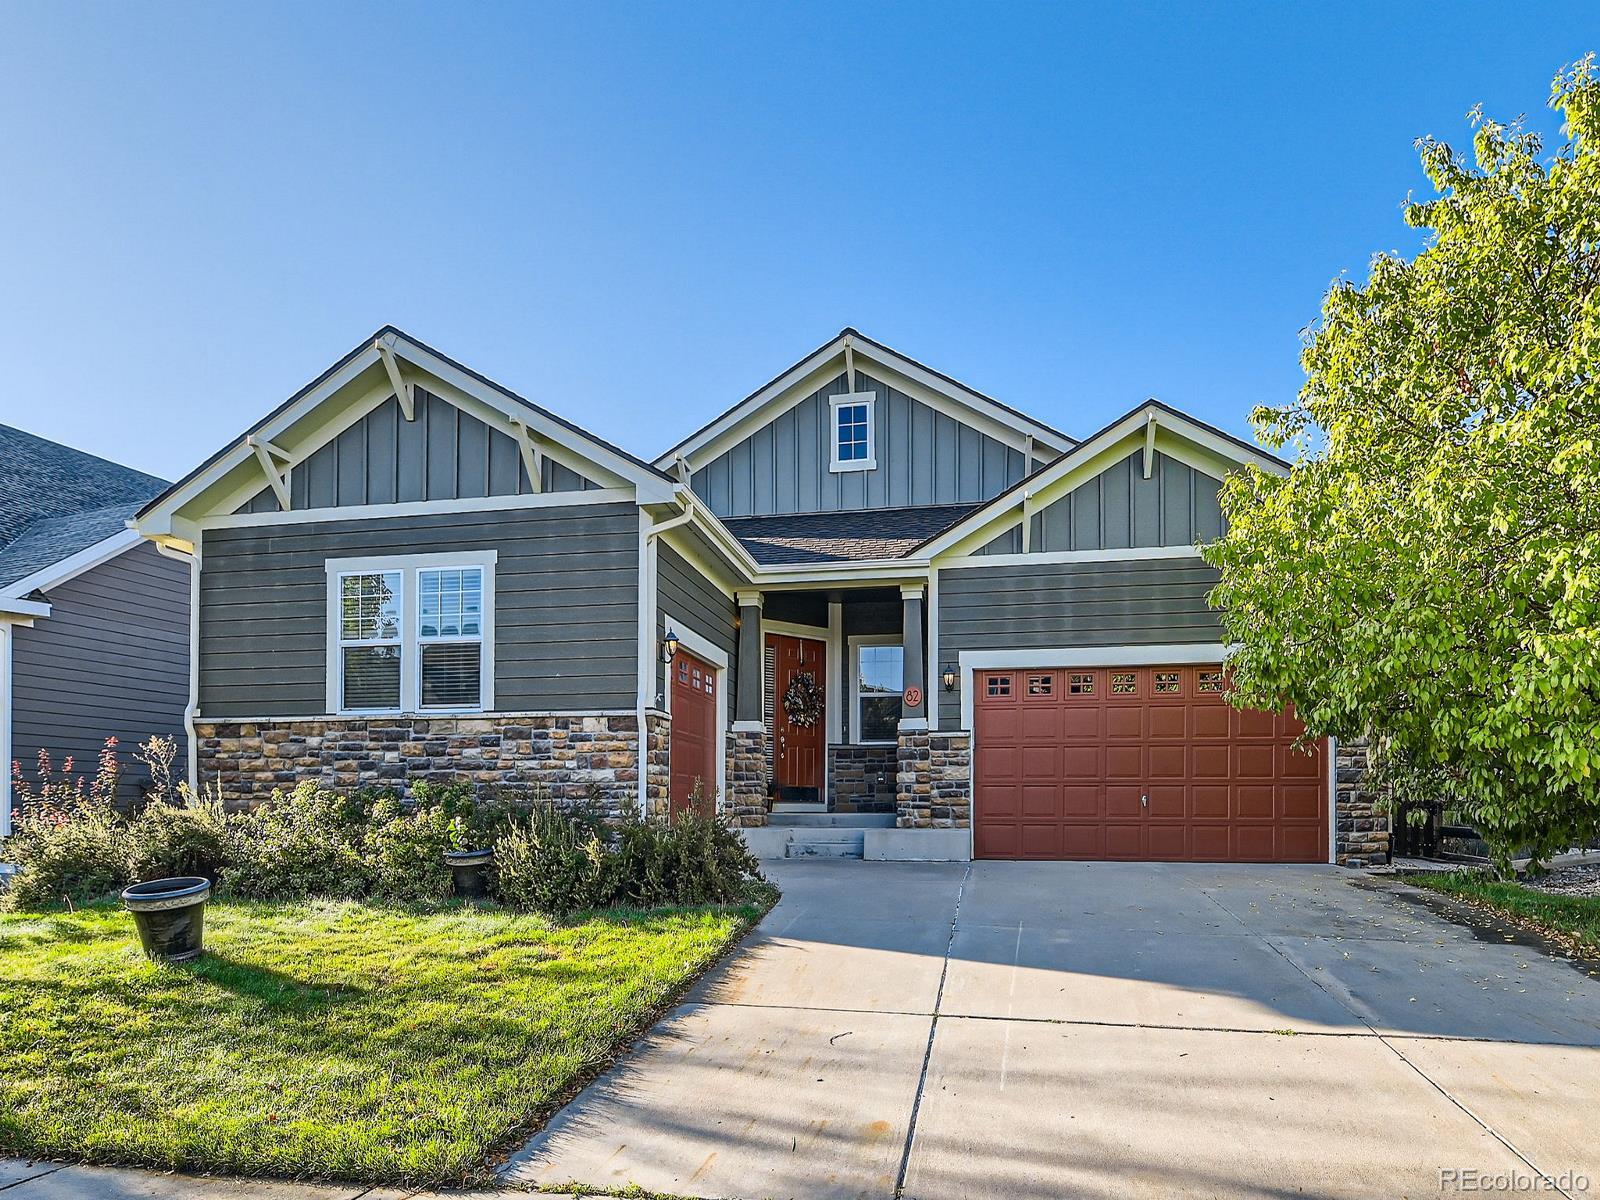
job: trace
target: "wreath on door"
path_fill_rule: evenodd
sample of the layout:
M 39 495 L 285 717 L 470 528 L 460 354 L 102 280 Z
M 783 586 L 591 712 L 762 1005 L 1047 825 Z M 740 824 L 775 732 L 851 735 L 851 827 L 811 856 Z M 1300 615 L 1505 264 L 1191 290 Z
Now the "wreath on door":
M 816 724 L 822 717 L 822 693 L 815 676 L 808 672 L 799 672 L 793 676 L 782 700 L 783 707 L 786 717 L 791 724 L 803 728 L 808 728 Z

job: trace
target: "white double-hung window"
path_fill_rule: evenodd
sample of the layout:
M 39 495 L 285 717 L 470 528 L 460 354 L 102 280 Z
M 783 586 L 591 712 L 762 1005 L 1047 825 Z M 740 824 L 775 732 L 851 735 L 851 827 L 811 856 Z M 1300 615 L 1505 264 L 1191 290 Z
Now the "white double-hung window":
M 328 710 L 339 713 L 371 713 L 486 710 L 493 706 L 493 611 L 495 551 L 328 560 Z

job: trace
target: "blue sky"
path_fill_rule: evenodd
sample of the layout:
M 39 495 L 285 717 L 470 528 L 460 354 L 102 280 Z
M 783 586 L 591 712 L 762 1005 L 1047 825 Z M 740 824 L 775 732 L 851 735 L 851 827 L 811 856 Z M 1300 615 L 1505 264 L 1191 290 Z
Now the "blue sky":
M 1291 396 L 1299 385 L 1298 339 L 1332 278 L 1363 273 L 1372 251 L 1417 245 L 1399 217 L 1406 192 L 1425 188 L 1411 141 L 1426 132 L 1464 142 L 1469 105 L 1555 130 L 1544 103 L 1555 70 L 1600 44 L 1600 11 L 1591 4 L 1107 5 L 451 4 L 93 4 L 8 2 L 0 21 L 0 420 L 173 478 L 186 471 L 387 321 L 530 397 L 649 457 L 848 325 L 1072 433 L 1087 433 L 1151 394 L 1243 434 L 1250 406 Z

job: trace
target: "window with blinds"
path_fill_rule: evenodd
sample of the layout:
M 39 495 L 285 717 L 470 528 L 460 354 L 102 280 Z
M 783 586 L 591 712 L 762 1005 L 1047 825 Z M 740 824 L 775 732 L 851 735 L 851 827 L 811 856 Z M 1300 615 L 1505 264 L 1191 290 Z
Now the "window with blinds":
M 477 554 L 480 564 L 433 563 L 445 556 L 410 556 L 369 566 L 364 560 L 341 560 L 363 569 L 329 570 L 336 639 L 329 657 L 338 677 L 330 680 L 330 699 L 342 713 L 439 710 L 480 710 L 488 706 L 491 689 L 485 675 L 492 669 L 492 566 L 480 565 L 487 556 Z

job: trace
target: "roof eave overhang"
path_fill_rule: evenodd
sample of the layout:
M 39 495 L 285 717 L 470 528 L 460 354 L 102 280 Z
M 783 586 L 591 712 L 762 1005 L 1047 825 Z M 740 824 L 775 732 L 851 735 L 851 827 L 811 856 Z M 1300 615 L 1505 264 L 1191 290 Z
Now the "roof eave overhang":
M 466 399 L 507 421 L 519 423 L 544 442 L 554 456 L 586 474 L 601 474 L 604 486 L 633 486 L 640 504 L 669 502 L 677 482 L 650 464 L 638 460 L 391 327 L 384 328 L 338 361 L 334 366 L 145 507 L 135 516 L 136 527 L 147 537 L 193 541 L 198 532 L 198 519 L 210 510 L 228 511 L 266 485 L 266 479 L 254 476 L 241 485 L 231 477 L 257 459 L 256 443 L 270 443 L 286 452 L 290 466 L 303 459 L 342 429 L 337 411 L 318 421 L 318 411 L 341 394 L 352 407 L 384 400 L 393 390 L 383 366 L 380 344 L 402 362 L 426 374 L 417 381 L 431 390 L 440 384 L 447 400 Z

